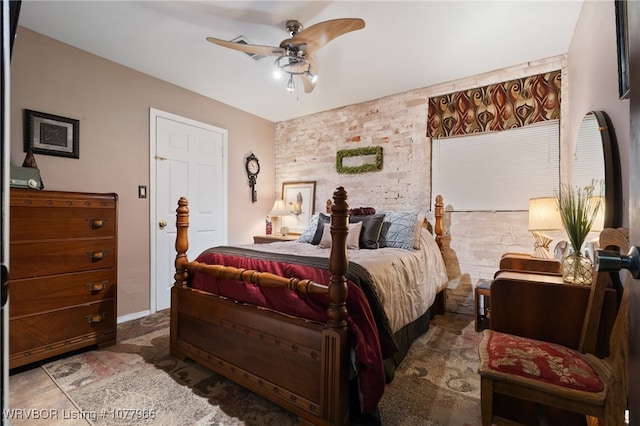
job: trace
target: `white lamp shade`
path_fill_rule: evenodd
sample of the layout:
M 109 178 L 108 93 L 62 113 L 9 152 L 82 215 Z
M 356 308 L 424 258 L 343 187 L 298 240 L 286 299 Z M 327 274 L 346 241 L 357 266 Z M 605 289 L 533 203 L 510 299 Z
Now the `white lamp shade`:
M 274 204 L 272 210 L 270 211 L 268 215 L 271 216 L 282 216 L 289 215 L 290 213 L 287 209 L 284 200 L 280 199 L 279 199 L 274 202 Z
M 528 227 L 529 231 L 546 231 L 563 229 L 561 217 L 558 208 L 557 202 L 555 197 L 542 197 L 538 198 L 533 198 L 529 200 L 529 223 Z

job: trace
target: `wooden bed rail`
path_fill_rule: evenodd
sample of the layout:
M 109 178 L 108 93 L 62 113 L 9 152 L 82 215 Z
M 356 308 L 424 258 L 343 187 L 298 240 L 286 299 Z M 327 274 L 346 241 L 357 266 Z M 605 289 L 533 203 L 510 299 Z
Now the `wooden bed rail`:
M 346 306 L 347 292 L 347 281 L 345 276 L 348 265 L 346 242 L 348 230 L 348 213 L 347 194 L 342 186 L 335 190 L 332 206 L 331 224 L 332 244 L 329 262 L 329 270 L 331 274 L 330 282 L 328 286 L 304 279 L 281 277 L 270 273 L 224 266 L 220 265 L 208 265 L 193 261 L 189 261 L 186 254 L 189 246 L 188 241 L 189 214 L 188 201 L 184 196 L 179 199 L 176 211 L 176 228 L 177 233 L 175 247 L 177 253 L 175 263 L 174 285 L 185 287 L 189 278 L 189 274 L 196 271 L 203 272 L 219 277 L 241 281 L 267 287 L 285 288 L 302 293 L 315 294 L 328 294 L 329 304 L 327 311 L 328 318 L 327 325 L 332 328 L 346 329 L 347 310 Z
M 282 277 L 271 273 L 220 265 L 209 265 L 193 261 L 184 264 L 185 268 L 194 272 L 204 272 L 222 278 L 235 280 L 250 283 L 264 287 L 281 288 L 287 288 L 294 291 L 305 294 L 328 294 L 328 286 L 317 283 L 307 279 L 291 278 Z

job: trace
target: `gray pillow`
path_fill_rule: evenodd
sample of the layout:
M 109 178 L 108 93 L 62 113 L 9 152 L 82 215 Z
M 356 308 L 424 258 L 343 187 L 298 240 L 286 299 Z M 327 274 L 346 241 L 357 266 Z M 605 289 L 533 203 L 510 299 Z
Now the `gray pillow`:
M 311 244 L 316 245 L 317 245 L 321 242 L 324 226 L 324 224 L 330 223 L 330 216 L 323 213 L 319 213 L 317 227 L 314 236 L 311 241 Z
M 362 228 L 360 233 L 359 246 L 363 249 L 379 249 L 379 239 L 385 215 L 383 214 L 373 214 L 375 215 L 353 216 L 349 217 L 349 222 L 352 223 L 362 222 Z

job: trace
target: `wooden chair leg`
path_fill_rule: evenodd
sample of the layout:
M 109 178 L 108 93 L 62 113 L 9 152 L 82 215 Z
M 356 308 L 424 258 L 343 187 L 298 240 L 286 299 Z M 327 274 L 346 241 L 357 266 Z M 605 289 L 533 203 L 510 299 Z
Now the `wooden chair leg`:
M 493 418 L 493 380 L 489 378 L 481 377 L 481 410 L 482 426 L 491 426 Z

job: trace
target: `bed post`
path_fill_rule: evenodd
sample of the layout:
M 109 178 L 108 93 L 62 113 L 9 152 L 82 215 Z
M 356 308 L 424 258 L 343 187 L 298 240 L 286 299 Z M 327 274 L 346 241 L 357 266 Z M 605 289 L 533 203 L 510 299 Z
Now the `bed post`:
M 188 247 L 188 236 L 189 214 L 188 201 L 185 197 L 181 197 L 178 202 L 178 206 L 176 210 L 176 237 L 175 248 L 177 253 L 175 261 L 175 265 L 174 284 L 171 290 L 170 323 L 170 353 L 177 358 L 182 360 L 186 359 L 186 354 L 178 349 L 178 322 L 180 299 L 180 293 L 187 285 L 188 272 L 184 266 L 188 261 L 186 254 Z
M 348 213 L 347 194 L 343 187 L 338 187 L 334 193 L 333 198 L 334 202 L 331 208 L 331 227 L 332 243 L 329 262 L 329 268 L 331 275 L 329 286 L 329 302 L 327 327 L 323 332 L 321 377 L 323 377 L 321 395 L 322 418 L 328 423 L 338 425 L 348 424 L 349 378 L 348 363 L 349 349 L 348 338 L 346 301 L 347 297 L 347 283 L 345 275 L 348 265 L 346 249 L 346 241 L 348 230 Z
M 437 195 L 435 199 L 435 206 L 434 210 L 435 220 L 434 232 L 436 237 L 435 238 L 439 248 L 442 252 L 443 246 L 442 237 L 444 233 L 444 227 L 443 223 L 444 209 L 443 197 L 441 195 Z
M 175 248 L 177 253 L 175 261 L 175 272 L 174 277 L 175 281 L 174 285 L 181 286 L 186 286 L 188 275 L 188 271 L 182 266 L 188 262 L 186 254 L 188 247 L 188 238 L 189 216 L 188 200 L 184 197 L 181 197 L 178 202 L 178 206 L 176 210 L 176 237 Z

